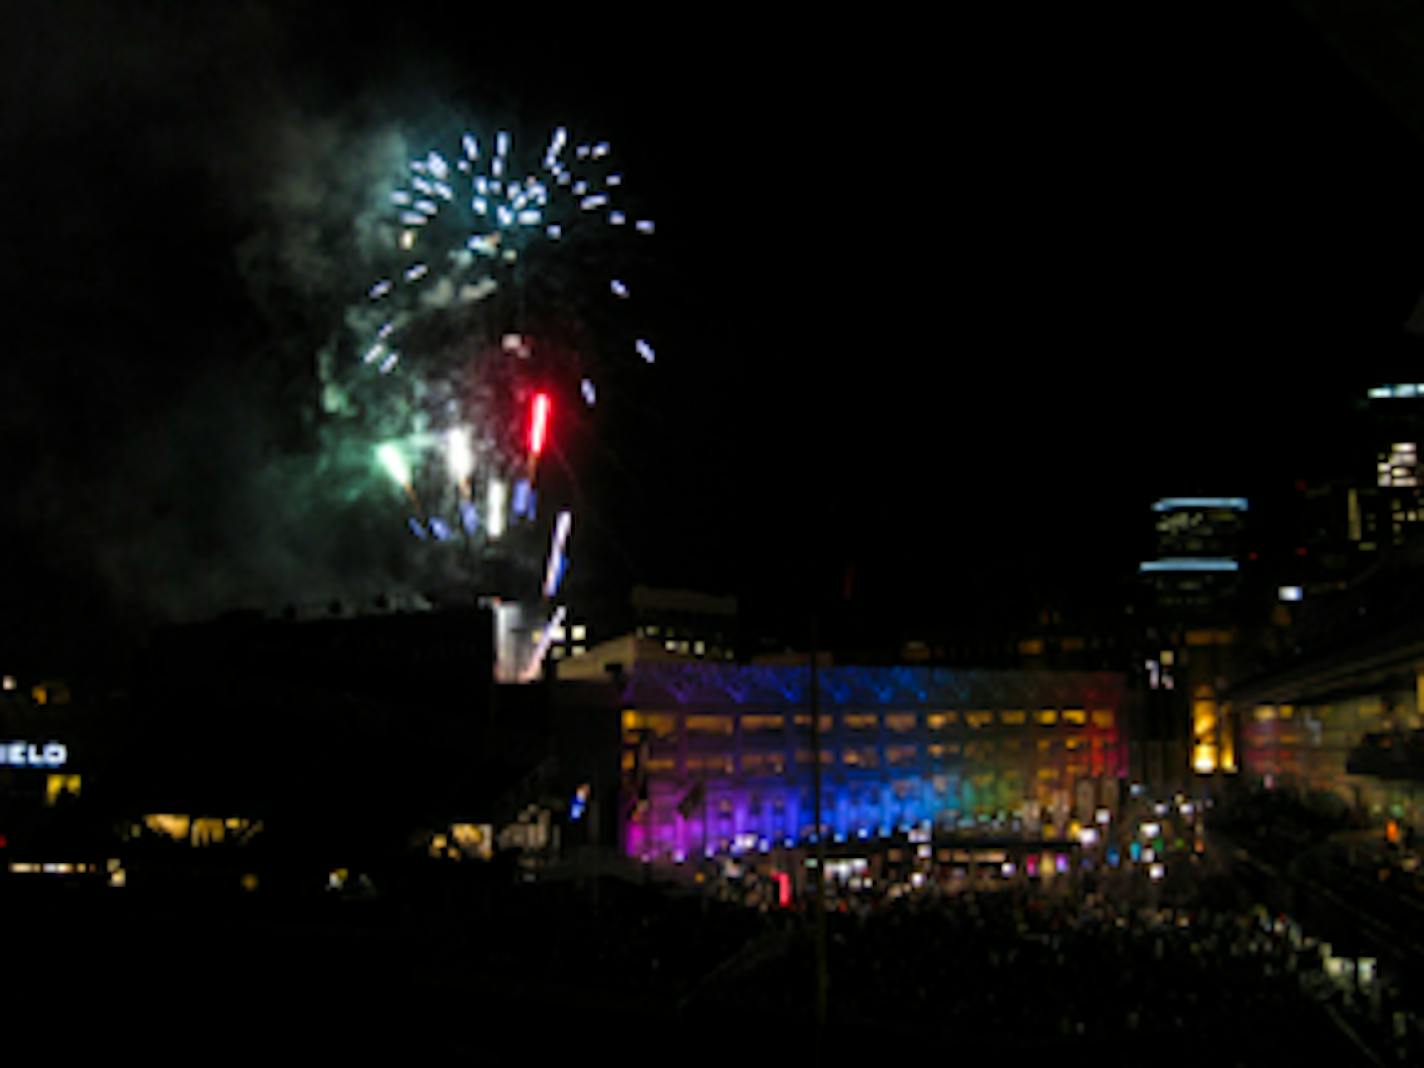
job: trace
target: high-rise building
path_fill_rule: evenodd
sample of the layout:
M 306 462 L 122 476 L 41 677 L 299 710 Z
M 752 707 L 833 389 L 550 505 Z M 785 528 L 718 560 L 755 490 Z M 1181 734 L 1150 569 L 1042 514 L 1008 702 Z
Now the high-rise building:
M 1241 497 L 1176 497 L 1159 499 L 1153 506 L 1156 557 L 1138 565 L 1144 597 L 1139 614 L 1146 691 L 1142 719 L 1133 732 L 1132 770 L 1154 786 L 1176 790 L 1188 784 L 1191 776 L 1236 771 L 1232 728 L 1221 710 L 1220 697 L 1232 675 L 1239 636 L 1238 606 L 1243 584 L 1244 541 L 1248 501 Z

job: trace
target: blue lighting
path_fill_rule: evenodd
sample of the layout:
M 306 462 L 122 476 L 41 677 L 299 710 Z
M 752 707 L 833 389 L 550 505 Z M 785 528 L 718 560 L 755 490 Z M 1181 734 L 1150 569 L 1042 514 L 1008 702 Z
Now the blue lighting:
M 1157 560 L 1141 562 L 1140 573 L 1161 572 L 1234 572 L 1240 569 L 1237 561 L 1224 558 L 1166 558 Z
M 1246 498 L 1234 497 L 1230 498 L 1218 497 L 1184 497 L 1180 498 L 1163 498 L 1152 505 L 1155 512 L 1162 512 L 1181 509 L 1204 508 L 1224 509 L 1242 511 L 1248 510 L 1248 502 Z
M 531 486 L 527 479 L 520 479 L 514 486 L 512 509 L 514 516 L 523 516 L 527 513 L 532 516 Z

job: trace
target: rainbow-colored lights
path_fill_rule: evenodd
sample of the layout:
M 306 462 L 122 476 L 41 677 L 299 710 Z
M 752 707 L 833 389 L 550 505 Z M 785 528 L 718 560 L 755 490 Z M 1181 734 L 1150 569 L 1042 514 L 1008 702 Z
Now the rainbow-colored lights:
M 1124 685 L 1121 676 L 1106 673 L 954 671 L 938 669 L 845 667 L 818 670 L 822 774 L 822 831 L 833 841 L 878 839 L 930 823 L 942 825 L 1001 816 L 1063 823 L 1070 812 L 1093 813 L 1128 767 L 1119 727 Z M 624 704 L 625 844 L 628 854 L 658 859 L 708 852 L 763 851 L 808 841 L 815 832 L 808 668 L 697 664 L 641 665 L 628 687 Z M 638 800 L 632 784 L 645 775 L 647 801 Z

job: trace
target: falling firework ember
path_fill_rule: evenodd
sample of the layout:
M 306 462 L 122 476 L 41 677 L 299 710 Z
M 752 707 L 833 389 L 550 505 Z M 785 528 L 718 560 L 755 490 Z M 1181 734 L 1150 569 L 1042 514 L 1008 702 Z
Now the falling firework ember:
M 571 513 L 563 509 L 547 533 L 538 531 L 537 482 L 546 451 L 562 461 L 557 423 L 577 418 L 559 398 L 581 398 L 586 409 L 594 407 L 600 379 L 654 361 L 650 341 L 628 325 L 640 315 L 638 262 L 655 225 L 624 202 L 626 184 L 607 141 L 576 142 L 559 126 L 533 157 L 520 155 L 509 131 L 496 131 L 492 137 L 466 131 L 447 154 L 432 150 L 413 160 L 386 195 L 390 204 L 379 233 L 386 263 L 347 314 L 355 356 L 337 374 L 341 410 L 359 413 L 378 441 L 375 463 L 404 490 L 416 514 L 407 519 L 412 534 L 433 549 L 442 541 L 474 547 L 476 560 L 493 552 L 527 556 L 532 589 L 552 598 L 566 569 Z M 542 547 L 554 546 L 539 582 Z

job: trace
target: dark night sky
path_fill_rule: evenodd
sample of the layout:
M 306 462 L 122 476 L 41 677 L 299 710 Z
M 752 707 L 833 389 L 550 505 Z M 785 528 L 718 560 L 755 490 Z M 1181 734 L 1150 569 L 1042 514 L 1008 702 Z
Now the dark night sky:
M 711 26 L 571 18 L 497 22 L 463 11 L 359 22 L 342 7 L 148 5 L 121 15 L 100 4 L 10 5 L 1 44 L 0 191 L 9 213 L 3 266 L 12 350 L 0 366 L 3 393 L 5 642 L 21 656 L 87 649 L 110 622 L 210 614 L 263 590 L 321 584 L 364 565 L 349 543 L 275 516 L 315 350 L 339 314 L 323 244 L 343 193 L 334 160 L 392 122 L 443 139 L 460 119 L 511 116 L 538 131 L 558 121 L 611 138 L 659 219 L 656 329 L 661 359 L 605 414 L 596 451 L 574 459 L 588 480 L 587 553 L 616 578 L 737 590 L 756 613 L 821 589 L 852 559 L 867 608 L 965 619 L 1059 586 L 1090 593 L 1130 566 L 1156 494 L 1261 493 L 1288 485 L 1324 456 L 1344 399 L 1415 358 L 1401 329 L 1424 283 L 1423 157 L 1407 131 L 1285 7 L 1239 5 L 1231 18 L 1118 12 L 924 25 L 797 24 L 728 13 Z

